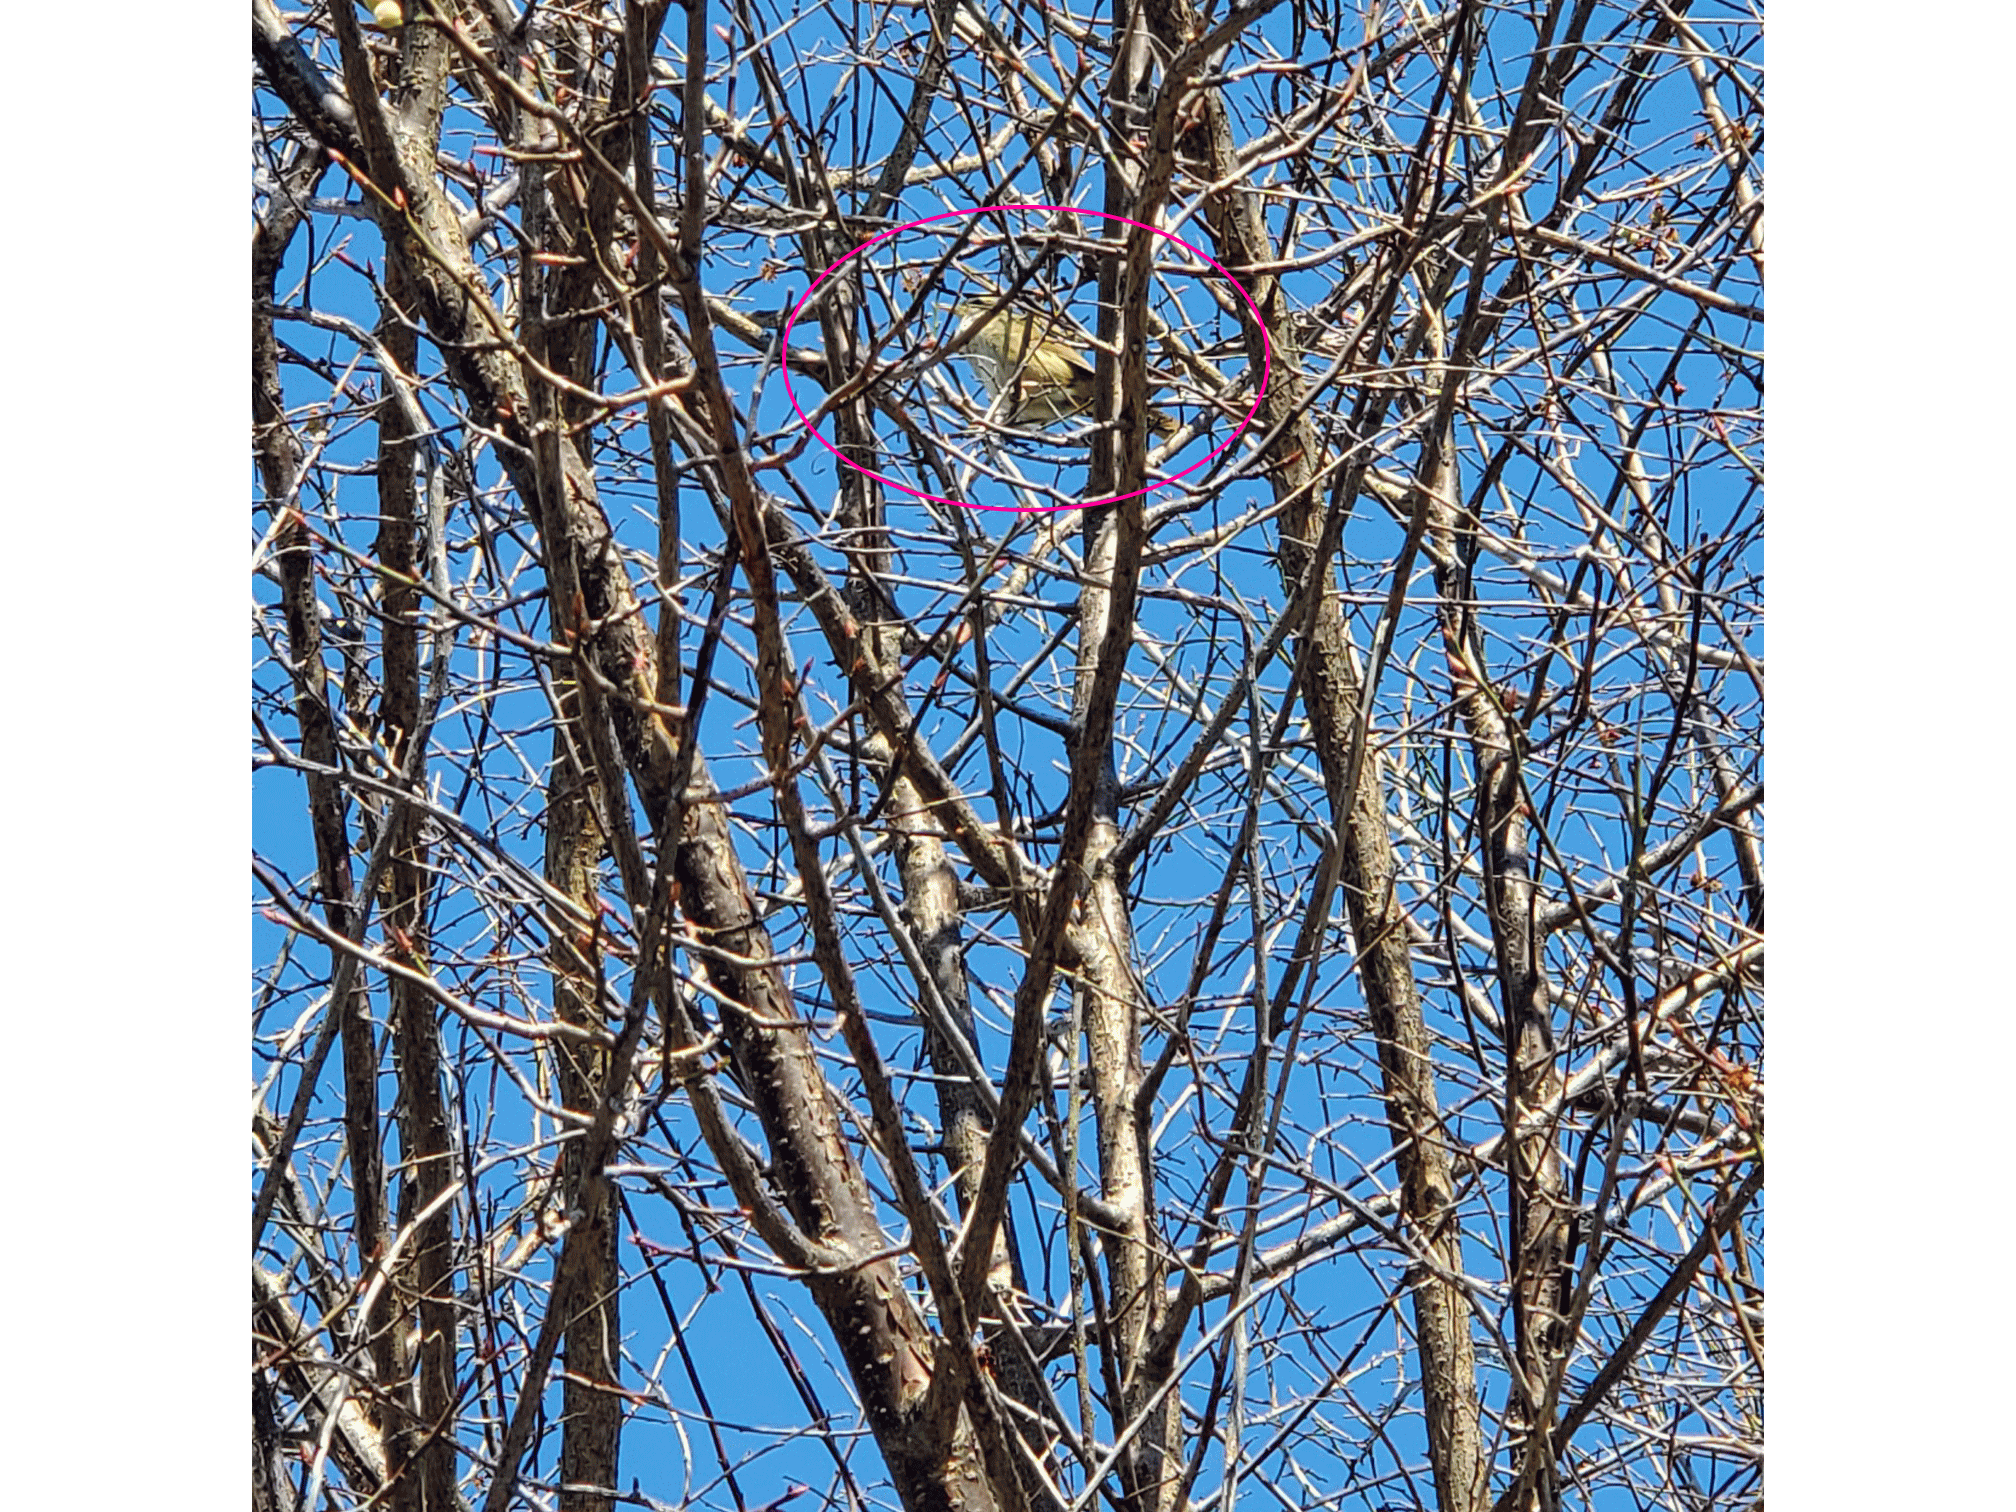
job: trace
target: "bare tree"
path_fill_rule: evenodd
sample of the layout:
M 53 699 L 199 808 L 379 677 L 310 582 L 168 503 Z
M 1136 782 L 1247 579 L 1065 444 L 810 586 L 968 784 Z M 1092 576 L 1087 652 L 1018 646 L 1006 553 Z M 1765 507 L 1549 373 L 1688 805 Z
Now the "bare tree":
M 812 6 L 418 0 L 287 13 L 254 0 L 255 757 L 259 795 L 253 1302 L 255 1509 L 846 1505 L 928 1512 L 1194 1512 L 1237 1504 L 1457 1511 L 1761 1506 L 1760 318 L 1764 258 L 1758 16 L 1679 0 L 1071 9 L 1039 0 Z M 1086 412 L 1032 425 L 975 387 L 958 300 L 1037 315 L 1093 372 Z

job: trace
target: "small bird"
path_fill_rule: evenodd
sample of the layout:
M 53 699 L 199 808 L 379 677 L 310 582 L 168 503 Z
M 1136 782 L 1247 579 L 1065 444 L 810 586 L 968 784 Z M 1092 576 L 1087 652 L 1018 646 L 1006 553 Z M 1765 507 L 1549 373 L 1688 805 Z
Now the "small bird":
M 995 312 L 996 300 L 962 301 L 953 307 L 963 323 L 982 322 L 962 352 L 993 399 L 1008 394 L 1008 419 L 1015 425 L 1040 424 L 1094 413 L 1096 406 L 1095 368 L 1073 342 L 1040 333 L 1037 319 L 1015 308 Z M 1172 416 L 1151 406 L 1146 420 L 1152 433 L 1164 436 L 1174 434 L 1180 426 Z

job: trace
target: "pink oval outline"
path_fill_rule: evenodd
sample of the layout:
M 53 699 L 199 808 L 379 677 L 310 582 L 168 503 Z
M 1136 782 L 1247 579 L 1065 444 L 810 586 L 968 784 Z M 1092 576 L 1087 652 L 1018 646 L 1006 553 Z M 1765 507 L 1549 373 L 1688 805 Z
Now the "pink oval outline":
M 1271 370 L 1271 344 L 1264 321 L 1250 293 L 1217 260 L 1167 231 L 1111 213 L 1064 206 L 1016 204 L 983 206 L 945 212 L 920 219 L 882 232 L 842 255 L 819 274 L 786 319 L 779 339 L 783 351 L 788 354 L 790 330 L 811 297 L 836 269 L 870 247 L 901 232 L 941 220 L 1008 211 L 1044 211 L 1113 219 L 1169 240 L 1211 266 L 1236 289 L 1252 311 L 1263 342 L 1263 373 L 1253 406 L 1225 442 L 1179 474 L 1128 493 L 1100 499 L 1048 506 L 1033 506 L 980 504 L 928 494 L 852 462 L 821 435 L 803 411 L 792 385 L 788 360 L 779 364 L 788 401 L 809 434 L 842 464 L 898 491 L 926 501 L 973 509 L 1028 513 L 1045 513 L 1096 507 L 1147 494 L 1176 481 L 1205 466 L 1232 446 L 1251 424 L 1266 393 Z

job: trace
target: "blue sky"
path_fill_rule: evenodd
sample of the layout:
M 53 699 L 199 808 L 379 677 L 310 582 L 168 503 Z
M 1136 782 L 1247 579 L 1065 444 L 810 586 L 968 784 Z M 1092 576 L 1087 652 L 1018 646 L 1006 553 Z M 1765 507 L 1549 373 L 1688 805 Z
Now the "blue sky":
M 762 1342 L 740 1287 L 710 1293 L 689 1267 L 672 1266 L 661 1277 L 687 1328 L 687 1344 L 705 1361 L 736 1353 L 736 1369 L 708 1377 L 715 1413 L 762 1431 L 725 1430 L 731 1450 L 771 1444 L 761 1460 L 741 1472 L 742 1489 L 757 1502 L 800 1480 L 824 1487 L 834 1475 L 825 1451 L 806 1438 L 775 1445 L 775 1428 L 801 1419 L 803 1410 L 775 1354 Z M 538 775 L 551 745 L 531 667 L 507 646 L 483 647 L 466 634 L 457 652 L 457 672 L 492 688 L 488 703 L 451 709 L 435 735 L 500 799 L 471 820 L 488 838 L 538 868 Z M 1313 1030 L 1296 1077 L 1286 1139 L 1304 1146 L 1327 1176 L 1364 1194 L 1389 1145 L 1369 1090 L 1377 1081 L 1362 1034 L 1352 1034 L 1348 1008 L 1333 1028 Z M 1278 605 L 1279 579 L 1255 541 L 1243 541 L 1209 563 L 1148 572 L 1143 630 L 1175 648 L 1162 673 L 1169 686 L 1221 687 L 1255 635 L 1232 621 L 1199 624 L 1187 601 L 1200 587 Z M 1229 771 L 1205 786 L 1205 802 L 1222 804 L 1218 821 L 1152 858 L 1135 914 L 1144 973 L 1156 998 L 1173 1000 L 1188 981 L 1196 898 L 1232 863 L 1226 850 L 1240 813 L 1241 774 Z M 1497 526 L 1524 529 L 1564 582 L 1574 578 L 1577 519 L 1564 517 L 1558 483 L 1523 455 L 1505 468 Z M 318 244 L 312 273 L 316 305 L 367 323 L 373 316 L 367 288 L 354 270 L 377 263 L 376 233 L 367 220 L 353 219 L 335 225 L 342 242 Z M 526 529 L 512 501 L 498 494 L 486 519 L 463 513 L 455 524 L 451 566 L 459 578 L 487 551 L 506 580 L 531 586 Z M 1402 533 L 1377 509 L 1361 505 L 1345 541 L 1345 584 L 1359 606 L 1361 641 L 1384 596 Z M 262 855 L 296 876 L 310 868 L 297 779 L 283 772 L 264 771 L 254 783 L 254 845 Z M 640 1476 L 654 1496 L 681 1482 L 688 1443 L 706 1475 L 702 1438 L 689 1424 L 684 1441 L 659 1413 L 646 1412 L 626 1430 L 625 1472 Z M 725 237 L 710 249 L 709 282 L 722 295 L 746 292 L 755 308 L 788 308 L 805 290 L 810 270 L 787 266 L 767 280 L 750 274 L 762 244 Z M 1337 1260 L 1311 1288 L 1341 1333 L 1358 1333 L 1390 1286 L 1390 1256 Z M 1615 814 L 1591 810 L 1571 782 L 1538 794 L 1569 850 L 1597 871 L 1630 847 Z M 725 698 L 714 703 L 702 738 L 717 779 L 731 790 L 762 776 L 740 706 Z M 621 539 L 642 553 L 656 547 L 656 502 L 650 478 L 604 473 L 604 501 Z M 1137 742 L 1123 759 L 1122 782 L 1165 768 L 1173 758 L 1168 729 L 1180 706 L 1136 699 L 1122 730 Z M 1677 517 L 1700 537 L 1719 536 L 1728 520 L 1756 512 L 1756 501 L 1739 468 L 1723 467 Z M 1062 798 L 1063 743 L 1031 727 L 1019 726 L 1014 748 L 1030 811 L 1043 812 Z M 324 523 L 368 553 L 375 505 L 368 476 L 331 478 L 311 501 Z M 1238 1054 L 1246 1041 L 1236 1012 L 1248 963 L 1235 949 L 1205 978 L 1204 992 L 1225 1005 L 1205 1014 L 1220 1054 Z M 916 1065 L 919 1051 L 907 1020 L 905 984 L 865 975 L 870 1008 L 883 1014 L 885 1053 L 898 1069 Z M 743 357 L 731 380 L 744 385 L 763 378 L 757 450 L 791 445 L 793 422 L 776 374 Z M 1290 791 L 1269 819 L 1268 842 L 1284 867 L 1314 856 L 1313 811 Z M 1434 708 L 1435 691 L 1396 667 L 1381 684 L 1380 727 L 1404 730 Z M 646 1367 L 666 1348 L 666 1328 L 655 1289 L 639 1284 L 625 1300 L 633 1358 Z M 1673 129 L 1643 133 L 1649 149 L 1629 171 L 1648 173 L 1685 148 L 1688 94 L 1677 81 L 1652 107 L 1674 111 Z M 807 1361 L 827 1356 L 824 1328 L 789 1287 L 763 1280 L 780 1328 L 800 1330 Z M 923 234 L 875 249 L 875 261 L 892 308 L 901 308 L 904 258 L 926 258 L 943 247 L 943 238 Z M 1707 409 L 1751 404 L 1751 393 L 1719 394 L 1689 367 L 1693 415 L 1675 429 L 1675 451 L 1701 447 Z M 497 1119 L 493 1134 L 507 1142 L 534 1129 L 521 1105 L 479 1087 L 465 1090 L 471 1122 Z M 1497 411 L 1508 434 L 1530 425 L 1541 373 L 1506 380 L 1479 408 Z M 1196 501 L 1185 523 L 1192 529 L 1262 498 L 1264 483 L 1249 476 Z M 291 1019 L 322 967 L 311 960 L 278 973 L 279 997 L 262 1033 Z M 1070 495 L 1083 484 L 1079 455 L 1062 446 L 1037 451 L 1029 473 Z M 1476 584 L 1481 599 L 1525 603 L 1533 591 L 1527 574 L 1486 560 Z M 356 354 L 345 338 L 293 324 L 282 335 L 340 373 Z M 1627 727 L 1656 715 L 1657 689 L 1634 689 L 1628 667 L 1612 682 L 1616 721 Z M 1040 615 L 1004 624 L 994 652 L 1003 664 L 1033 650 L 1054 627 Z M 489 948 L 492 919 L 473 913 L 440 921 L 442 950 Z M 1466 1087 L 1445 1085 L 1457 1134 L 1466 1141 L 1487 1136 L 1494 1128 L 1489 1107 L 1466 1105 Z M 1012 987 L 1018 964 L 1010 952 L 983 943 L 974 949 L 970 966 L 980 983 Z M 356 466 L 372 455 L 372 433 L 363 427 L 331 433 L 327 455 L 338 466 Z M 968 707 L 955 689 L 936 707 L 923 732 L 940 746 L 955 737 Z M 673 1169 L 673 1148 L 693 1137 L 676 1102 L 665 1109 L 671 1142 L 647 1141 L 646 1162 Z M 815 501 L 831 489 L 833 462 L 814 449 L 790 469 Z M 1355 1002 L 1344 956 L 1334 954 L 1317 981 L 1317 1002 Z M 827 1410 L 848 1412 L 844 1372 L 813 1366 L 813 1383 Z M 1197 287 L 1178 278 L 1158 289 L 1158 310 L 1199 315 Z M 942 594 L 914 586 L 904 591 L 903 606 L 925 625 L 953 606 Z M 637 1195 L 648 1237 L 659 1244 L 683 1244 L 657 1200 Z M 1583 450 L 1581 482 L 1599 500 L 1614 490 L 1599 447 Z M 524 634 L 545 635 L 542 605 L 524 601 L 499 608 L 501 618 Z M 981 1004 L 984 1055 L 997 1064 L 1005 1049 L 999 1001 Z M 703 550 L 719 537 L 695 493 L 686 513 L 690 545 Z M 918 577 L 944 575 L 955 563 L 927 541 L 910 546 Z M 1560 416 L 1552 458 L 1578 447 L 1576 427 L 1601 424 L 1600 414 Z M 1311 305 L 1328 289 L 1342 260 L 1288 282 Z M 1756 570 L 1762 542 L 1752 533 L 1737 560 L 1722 565 L 1734 586 Z M 280 931 L 260 920 L 255 923 L 254 959 L 270 963 L 280 954 Z M 939 195 L 912 194 L 902 209 L 919 217 L 958 203 L 949 190 Z M 1412 644 L 1427 619 L 1430 588 L 1424 573 L 1418 585 L 1422 606 L 1403 621 L 1402 641 Z M 930 523 L 922 507 L 897 498 L 889 511 L 896 529 Z M 1172 1202 L 1195 1175 L 1178 1156 L 1161 1169 Z M 1491 648 L 1501 669 L 1516 670 L 1529 654 L 1518 642 L 1503 638 Z M 677 1368 L 665 1370 L 661 1382 L 681 1411 L 696 1408 Z M 1010 527 L 1006 516 L 982 514 L 970 523 L 982 541 L 998 540 Z M 823 660 L 822 645 L 804 624 L 794 626 L 796 657 Z M 1389 1430 L 1400 1453 L 1418 1459 L 1419 1445 L 1410 1418 Z M 1662 354 L 1653 340 L 1643 352 L 1618 351 L 1619 366 L 1656 367 Z M 310 274 L 310 248 L 299 242 L 282 287 Z M 1464 1032 L 1447 1004 L 1430 995 L 1439 1030 L 1454 1036 Z M 1305 243 L 1349 239 L 1349 227 L 1304 228 Z M 1189 1084 L 1179 1065 L 1164 1094 L 1179 1112 Z M 1534 633 L 1541 627 L 1514 617 L 1493 622 L 1501 636 Z M 857 1475 L 875 1480 L 872 1444 L 856 1443 Z M 1680 324 L 1693 308 L 1675 297 L 1656 313 Z M 1480 1231 L 1477 1265 L 1488 1276 L 1493 1234 Z M 778 920 L 780 948 L 801 948 L 789 917 Z M 984 260 L 968 272 L 1000 282 L 1009 270 Z M 1276 15 L 1263 28 L 1287 46 L 1288 20 Z M 334 1128 L 303 1149 L 307 1162 L 330 1146 Z M 1365 1465 L 1332 1466 L 1340 1486 L 1347 1472 L 1363 1483 Z M 297 377 L 299 402 L 316 403 L 315 385 Z M 1731 320 L 1729 338 L 1754 342 L 1756 333 Z M 1314 1340 L 1308 1358 L 1290 1370 L 1322 1370 Z M 496 468 L 479 464 L 479 485 L 496 487 Z M 1185 464 L 1222 439 L 1222 431 L 1184 455 Z M 1098 205 L 1097 179 L 1086 179 L 1083 203 Z M 1278 689 L 1288 670 L 1282 662 L 1263 681 Z M 1259 1327 L 1279 1326 L 1279 1311 L 1262 1309 Z M 976 498 L 1010 497 L 979 480 Z M 437 404 L 432 413 L 453 431 L 455 415 Z M 706 1505 L 729 1505 L 718 1487 L 701 1498 Z M 616 361 L 609 386 L 621 388 L 629 381 Z M 501 972 L 492 985 L 505 1003 L 509 977 Z M 806 969 L 800 983 L 817 1002 L 816 981 Z M 1088 325 L 1094 317 L 1082 297 L 1075 312 Z M 745 859 L 760 869 L 763 853 L 752 845 Z M 1601 282 L 1588 291 L 1592 304 L 1607 297 Z M 1307 749 L 1286 758 L 1310 770 Z M 283 1103 L 290 1086 L 283 1076 L 276 1101 Z M 1710 865 L 1726 869 L 1726 855 L 1711 855 Z M 1389 1374 L 1405 1360 L 1395 1355 L 1383 1368 Z M 817 339 L 802 325 L 794 339 Z M 1043 197 L 1031 176 L 1028 197 Z M 1618 759 L 1656 755 L 1626 750 Z

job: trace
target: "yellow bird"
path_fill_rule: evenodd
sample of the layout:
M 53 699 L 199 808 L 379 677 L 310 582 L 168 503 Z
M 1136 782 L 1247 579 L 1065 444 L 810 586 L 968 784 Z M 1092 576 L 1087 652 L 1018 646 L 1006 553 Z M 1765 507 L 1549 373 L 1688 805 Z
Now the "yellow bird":
M 1038 331 L 1039 319 L 1014 308 L 993 313 L 997 300 L 962 301 L 953 308 L 963 323 L 981 322 L 962 352 L 992 399 L 1008 394 L 1008 419 L 1015 425 L 1038 425 L 1094 413 L 1096 404 L 1095 367 L 1074 343 Z M 1163 410 L 1148 408 L 1149 430 L 1162 437 L 1176 433 L 1179 424 Z M 1043 322 L 1045 330 L 1063 328 L 1061 323 Z

